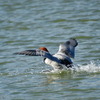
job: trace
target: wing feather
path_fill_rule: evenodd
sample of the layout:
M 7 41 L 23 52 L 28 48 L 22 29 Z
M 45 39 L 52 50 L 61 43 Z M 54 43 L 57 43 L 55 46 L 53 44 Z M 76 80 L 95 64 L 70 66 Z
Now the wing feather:
M 61 52 L 72 58 L 74 58 L 75 54 L 75 48 L 78 44 L 78 43 L 75 39 L 71 38 L 70 40 L 60 45 L 59 50 L 59 52 Z
M 13 53 L 16 54 L 22 55 L 35 56 L 41 56 L 49 59 L 56 62 L 60 62 L 57 58 L 53 56 L 48 52 L 42 50 L 36 49 L 38 50 L 28 50 L 20 52 Z
M 16 54 L 22 55 L 35 56 L 41 56 L 46 57 L 52 55 L 48 52 L 45 52 L 45 51 L 37 49 L 38 50 L 27 50 L 19 52 L 13 53 Z

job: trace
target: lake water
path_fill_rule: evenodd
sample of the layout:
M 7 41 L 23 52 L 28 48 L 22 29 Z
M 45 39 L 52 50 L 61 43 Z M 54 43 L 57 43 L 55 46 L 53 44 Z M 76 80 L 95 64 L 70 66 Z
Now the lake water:
M 0 100 L 100 100 L 100 0 L 0 0 Z M 68 40 L 70 38 L 76 38 L 79 43 L 76 49 L 76 56 L 73 62 L 74 62 L 75 70 L 66 70 L 61 72 L 45 73 L 41 71 L 51 69 L 51 67 L 43 63 L 43 58 L 39 57 L 33 57 L 25 56 L 13 55 L 14 52 L 31 49 L 36 49 L 42 46 L 47 47 L 51 54 L 56 53 L 60 44 Z

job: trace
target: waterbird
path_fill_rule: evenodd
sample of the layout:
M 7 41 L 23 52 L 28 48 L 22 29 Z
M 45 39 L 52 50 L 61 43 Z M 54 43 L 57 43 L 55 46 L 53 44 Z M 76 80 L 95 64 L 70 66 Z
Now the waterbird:
M 35 56 L 40 56 L 44 57 L 44 63 L 48 65 L 52 66 L 53 70 L 62 70 L 65 65 L 67 68 L 72 68 L 73 64 L 72 60 L 70 59 L 75 57 L 75 48 L 78 44 L 77 40 L 73 38 L 70 38 L 69 40 L 61 44 L 60 44 L 58 52 L 52 55 L 48 50 L 46 47 L 41 47 L 37 49 L 33 50 L 27 50 L 19 52 L 13 53 L 16 54 L 22 55 Z

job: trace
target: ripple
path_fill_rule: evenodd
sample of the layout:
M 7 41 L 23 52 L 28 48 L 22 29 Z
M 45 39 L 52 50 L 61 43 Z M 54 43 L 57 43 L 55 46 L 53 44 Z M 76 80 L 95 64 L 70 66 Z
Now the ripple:
M 48 99 L 56 100 L 57 99 L 67 99 L 71 100 L 78 99 L 93 99 L 100 99 L 100 90 L 99 85 L 100 81 L 100 57 L 99 53 L 100 49 L 100 22 L 99 24 L 100 18 L 100 2 L 97 0 L 83 0 L 85 1 L 79 0 L 73 1 L 69 0 L 65 1 L 65 0 L 61 1 L 47 0 L 42 1 L 38 0 L 7 0 L 1 0 L 0 3 L 0 47 L 1 45 L 0 52 L 1 56 L 0 57 L 0 77 L 1 75 L 0 84 L 0 99 L 6 100 L 17 99 L 25 100 L 25 99 L 29 100 L 34 98 L 47 100 Z M 76 49 L 76 56 L 73 61 L 76 67 L 71 70 L 66 69 L 61 72 L 43 73 L 42 74 L 42 70 L 50 69 L 51 67 L 44 64 L 41 57 L 16 56 L 12 53 L 19 51 L 29 49 L 36 49 L 42 46 L 47 47 L 52 54 L 56 53 L 60 44 L 66 41 L 72 37 L 77 39 L 79 43 Z

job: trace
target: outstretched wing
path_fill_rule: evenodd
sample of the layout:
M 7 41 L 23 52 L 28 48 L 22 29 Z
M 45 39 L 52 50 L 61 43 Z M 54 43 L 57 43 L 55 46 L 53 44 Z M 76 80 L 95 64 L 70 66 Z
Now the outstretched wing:
M 36 49 L 38 50 L 27 50 L 19 52 L 13 53 L 16 54 L 22 55 L 35 56 L 40 56 L 47 57 L 47 59 L 49 55 L 49 57 L 52 56 L 49 52 L 46 52 L 42 50 Z
M 78 44 L 78 43 L 75 39 L 71 38 L 70 40 L 60 45 L 59 50 L 59 52 L 61 52 L 67 55 L 72 58 L 76 57 L 75 56 L 75 48 Z
M 54 61 L 59 62 L 59 60 L 51 55 L 49 52 L 46 52 L 42 50 L 36 49 L 38 50 L 28 50 L 20 52 L 13 53 L 16 54 L 22 55 L 35 56 L 41 56 L 49 59 Z

